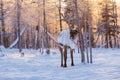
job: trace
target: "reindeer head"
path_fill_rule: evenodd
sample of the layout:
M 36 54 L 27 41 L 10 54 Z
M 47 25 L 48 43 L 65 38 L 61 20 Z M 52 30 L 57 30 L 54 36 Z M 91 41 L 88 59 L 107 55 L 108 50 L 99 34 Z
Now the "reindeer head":
M 70 38 L 75 39 L 75 38 L 79 32 L 76 30 L 70 30 Z

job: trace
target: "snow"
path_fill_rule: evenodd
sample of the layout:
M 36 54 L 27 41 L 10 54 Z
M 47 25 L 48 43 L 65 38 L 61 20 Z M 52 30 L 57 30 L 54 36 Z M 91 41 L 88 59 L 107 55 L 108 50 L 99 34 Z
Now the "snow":
M 0 57 L 6 56 L 5 55 L 6 51 L 4 46 L 2 45 L 0 45 Z
M 80 62 L 80 54 L 78 53 L 74 53 L 75 66 L 71 67 L 70 64 L 70 57 L 68 53 L 68 67 L 66 68 L 60 67 L 60 55 L 58 50 L 56 49 L 52 49 L 51 52 L 53 54 L 48 55 L 44 53 L 42 55 L 39 51 L 39 50 L 28 49 L 24 49 L 25 56 L 23 57 L 21 57 L 19 51 L 16 49 L 6 49 L 6 56 L 2 57 L 0 57 L 0 80 L 120 80 L 120 59 L 120 49 L 112 49 L 97 48 L 93 49 L 93 64 L 84 63 L 84 64 Z
M 57 39 L 59 43 L 62 43 L 63 45 L 67 45 L 71 47 L 73 49 L 75 49 L 77 47 L 75 43 L 77 43 L 77 38 L 74 40 L 73 41 L 70 37 L 70 30 L 64 30 L 60 32 Z

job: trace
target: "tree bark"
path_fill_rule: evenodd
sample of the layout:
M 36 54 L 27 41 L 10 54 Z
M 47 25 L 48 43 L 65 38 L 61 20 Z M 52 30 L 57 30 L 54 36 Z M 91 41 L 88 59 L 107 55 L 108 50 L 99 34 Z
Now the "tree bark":
M 5 37 L 5 26 L 4 15 L 4 11 L 3 6 L 4 8 L 3 0 L 0 0 L 0 4 L 1 12 L 1 24 L 2 28 L 1 35 L 1 43 L 4 47 L 6 45 L 5 42 L 6 44 Z
M 84 64 L 85 60 L 84 47 L 83 34 L 82 36 L 80 24 L 80 19 L 79 21 L 80 18 L 78 14 L 78 11 L 77 0 L 74 1 L 75 7 L 75 11 L 76 19 L 77 23 L 76 21 L 77 25 L 78 29 L 79 29 L 79 33 L 78 38 L 79 36 L 79 41 L 81 41 L 80 50 L 81 48 L 81 62 L 83 62 Z
M 21 11 L 21 6 L 20 2 L 21 4 L 20 0 L 16 0 L 16 4 L 17 10 L 16 14 L 17 16 L 17 35 L 19 38 L 18 43 L 18 47 L 20 53 L 21 51 L 21 43 L 20 30 L 20 23 Z
M 62 31 L 62 24 L 61 13 L 61 0 L 59 0 L 59 17 L 60 27 L 60 31 Z
M 43 20 L 44 32 L 44 38 L 45 44 L 44 42 L 46 49 L 46 53 L 49 54 L 50 54 L 50 52 L 49 47 L 50 47 L 48 38 L 47 34 L 47 30 L 46 17 L 46 8 L 45 10 L 46 6 L 46 3 L 45 5 L 46 1 L 47 0 L 43 0 L 43 16 L 44 16 Z

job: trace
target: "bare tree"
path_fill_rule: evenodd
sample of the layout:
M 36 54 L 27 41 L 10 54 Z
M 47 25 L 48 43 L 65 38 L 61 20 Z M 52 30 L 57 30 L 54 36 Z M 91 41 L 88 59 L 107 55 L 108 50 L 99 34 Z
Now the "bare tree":
M 82 29 L 80 25 L 80 17 L 78 11 L 78 9 L 77 0 L 74 1 L 75 5 L 75 9 L 76 19 L 76 23 L 79 30 L 79 39 L 81 42 L 80 48 L 81 50 L 81 62 L 83 62 L 84 64 L 85 60 L 84 47 L 84 43 L 83 36 L 81 30 Z
M 0 0 L 0 17 L 2 29 L 1 30 L 1 44 L 5 46 L 6 41 L 5 40 L 5 19 L 4 21 L 5 17 L 4 19 L 5 16 L 4 14 L 4 10 L 3 6 L 4 8 L 3 0 Z
M 43 0 L 43 17 L 44 15 L 43 20 L 44 33 L 44 44 L 46 49 L 46 53 L 49 54 L 50 54 L 49 46 L 50 48 L 50 46 L 47 34 L 47 29 L 46 16 L 46 3 L 45 5 L 46 1 L 47 0 Z
M 20 25 L 21 27 L 20 23 L 21 11 L 21 0 L 16 0 L 16 12 L 17 24 L 17 36 L 19 37 L 18 44 L 19 52 L 21 52 L 21 44 L 20 31 Z
M 65 1 L 67 5 L 65 9 L 64 16 L 64 20 L 68 25 L 70 30 L 74 29 L 76 25 L 77 27 L 78 32 L 79 30 L 79 40 L 81 43 L 80 47 L 81 53 L 81 62 L 83 62 L 84 64 L 85 60 L 85 50 L 87 55 L 88 56 L 86 56 L 88 64 L 89 62 L 92 63 L 92 42 L 93 44 L 92 35 L 92 23 L 91 19 L 92 20 L 90 11 L 89 7 L 90 9 L 88 2 L 88 0 L 83 1 L 81 0 L 80 1 L 80 2 L 76 0 L 68 0 L 70 1 Z M 79 7 L 78 4 L 81 4 Z
M 61 0 L 59 0 L 59 17 L 60 27 L 60 31 L 62 31 L 62 24 L 61 13 Z

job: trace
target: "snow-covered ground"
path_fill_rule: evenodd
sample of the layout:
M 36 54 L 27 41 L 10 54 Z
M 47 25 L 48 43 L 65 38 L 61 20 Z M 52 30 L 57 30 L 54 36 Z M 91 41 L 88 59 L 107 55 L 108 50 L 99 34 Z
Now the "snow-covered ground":
M 38 51 L 32 50 L 24 50 L 25 54 L 24 58 L 23 56 L 22 58 L 19 52 L 18 54 L 18 50 L 13 49 L 9 50 L 7 49 L 4 57 L 0 57 L 0 80 L 120 80 L 120 49 L 99 49 L 95 48 L 97 49 L 93 49 L 93 64 L 89 64 L 85 63 L 86 64 L 81 63 L 81 61 L 80 54 L 76 53 L 74 55 L 75 62 L 75 66 L 73 67 L 70 66 L 70 57 L 68 54 L 68 66 L 69 67 L 65 68 L 60 67 L 60 55 L 58 51 L 56 50 L 55 50 L 51 53 L 54 53 L 49 55 L 43 54 L 41 55 Z M 58 54 L 55 54 L 56 53 Z

